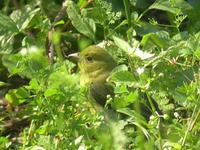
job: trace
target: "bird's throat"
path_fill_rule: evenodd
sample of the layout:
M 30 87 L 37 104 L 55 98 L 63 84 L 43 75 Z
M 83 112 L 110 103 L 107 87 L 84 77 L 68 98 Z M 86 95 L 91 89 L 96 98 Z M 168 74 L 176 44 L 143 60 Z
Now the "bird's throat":
M 80 84 L 83 85 L 90 85 L 92 83 L 102 83 L 106 82 L 107 77 L 109 76 L 110 72 L 104 71 L 101 69 L 91 72 L 87 73 L 81 73 Z

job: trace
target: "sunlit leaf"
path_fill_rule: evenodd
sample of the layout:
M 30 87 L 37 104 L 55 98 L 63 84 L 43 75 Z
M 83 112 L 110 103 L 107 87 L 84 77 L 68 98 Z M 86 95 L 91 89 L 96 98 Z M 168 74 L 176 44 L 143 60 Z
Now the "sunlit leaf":
M 80 11 L 77 7 L 75 3 L 72 1 L 68 1 L 67 13 L 69 16 L 70 20 L 71 20 L 73 25 L 79 32 L 93 40 L 95 40 L 95 36 L 96 28 L 94 21 L 92 19 L 86 18 L 81 17 L 80 12 Z

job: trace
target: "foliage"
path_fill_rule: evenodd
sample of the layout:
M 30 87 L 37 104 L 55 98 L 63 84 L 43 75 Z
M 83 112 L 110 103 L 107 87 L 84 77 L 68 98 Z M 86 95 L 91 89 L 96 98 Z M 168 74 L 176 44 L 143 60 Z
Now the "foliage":
M 200 2 L 196 0 L 150 0 L 125 0 L 121 1 L 107 0 L 88 0 L 44 1 L 38 0 L 16 1 L 2 0 L 0 7 L 0 124 L 0 149 L 53 149 L 94 149 L 98 150 L 145 149 L 199 149 L 200 145 L 199 117 L 200 113 L 200 99 L 199 95 L 200 77 L 199 71 L 200 59 L 200 37 L 198 16 L 200 8 Z M 87 87 L 79 86 L 79 75 L 76 63 L 67 59 L 63 60 L 64 56 L 79 51 L 92 44 L 102 45 L 118 61 L 118 67 L 113 70 L 107 81 L 114 86 L 115 97 L 108 97 L 107 104 L 112 106 L 115 111 L 105 108 L 105 111 L 95 111 L 88 98 Z M 129 106 L 143 99 L 141 92 L 146 94 L 148 100 L 155 99 L 164 114 L 159 116 L 150 105 L 153 114 L 148 122 L 136 111 Z M 67 7 L 59 22 L 54 20 L 61 9 L 62 5 Z M 54 55 L 47 51 L 51 43 L 55 49 Z M 117 113 L 124 114 L 119 118 L 115 117 Z

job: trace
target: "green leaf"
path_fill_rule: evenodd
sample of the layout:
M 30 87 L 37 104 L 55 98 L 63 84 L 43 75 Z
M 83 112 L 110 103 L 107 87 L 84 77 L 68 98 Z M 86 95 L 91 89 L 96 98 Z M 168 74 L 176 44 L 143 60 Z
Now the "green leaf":
M 136 56 L 143 60 L 149 58 L 153 56 L 155 54 L 153 54 L 146 52 L 145 52 L 140 49 L 139 48 L 139 43 L 136 39 L 133 43 L 133 47 L 132 47 L 125 41 L 115 36 L 113 36 L 114 41 L 117 46 L 129 55 L 132 56 Z
M 9 149 L 9 147 L 12 143 L 12 141 L 11 143 L 8 137 L 0 136 L 0 149 Z
M 128 96 L 127 94 L 126 101 L 129 105 L 130 104 L 137 100 L 138 98 L 138 91 L 135 91 L 130 93 L 129 94 Z
M 123 85 L 116 86 L 114 90 L 114 93 L 117 94 L 128 93 L 129 92 L 127 88 L 127 85 L 125 84 L 121 84 Z M 120 100 L 121 102 L 121 99 Z
M 132 82 L 136 81 L 135 77 L 134 76 L 131 72 L 127 71 L 122 71 L 113 73 L 112 74 L 110 77 L 111 82 L 112 81 L 119 82 Z
M 5 96 L 6 100 L 10 102 L 8 103 L 10 103 L 15 106 L 17 106 L 23 103 L 28 99 L 30 95 L 28 91 L 24 88 L 20 87 L 22 88 L 17 89 L 13 89 L 9 90 L 7 94 Z
M 58 94 L 59 91 L 56 89 L 49 88 L 51 89 L 47 89 L 44 94 L 45 97 L 48 97 Z
M 110 81 L 117 81 L 115 82 L 119 81 L 119 79 L 123 78 L 123 74 L 122 76 L 122 78 L 120 74 L 121 72 L 125 72 L 126 75 L 126 72 L 128 72 L 128 67 L 125 65 L 119 65 L 121 66 L 116 66 L 118 67 L 114 68 L 110 75 L 108 79 Z M 130 73 L 127 73 L 128 74 Z
M 14 54 L 16 55 L 4 55 L 2 58 L 2 62 L 5 67 L 7 67 L 8 71 L 10 72 L 10 76 L 12 76 L 14 74 L 21 73 L 22 71 L 22 69 L 24 65 L 22 65 L 22 56 L 18 54 Z
M 133 103 L 134 103 L 134 101 L 138 100 L 138 91 L 130 92 L 129 90 L 128 92 L 127 85 L 121 85 L 123 86 L 119 86 L 115 87 L 115 91 L 114 91 L 116 96 L 114 97 L 113 106 L 113 107 L 118 109 L 120 108 L 124 108 L 128 106 Z
M 133 124 L 139 128 L 148 139 L 151 137 L 148 131 L 145 127 L 149 126 L 148 125 L 145 120 L 143 116 L 142 116 L 138 113 L 135 111 L 128 108 L 121 108 L 116 111 L 119 112 L 131 117 L 132 119 L 130 121 L 131 124 Z
M 12 45 L 14 40 L 13 36 L 14 38 L 14 34 L 12 33 L 9 33 L 5 34 L 1 36 L 0 37 L 0 54 L 10 54 L 12 52 L 13 48 Z
M 180 9 L 178 8 L 173 7 L 173 5 L 171 1 L 167 0 L 158 0 L 150 6 L 149 9 L 156 9 L 160 10 L 167 11 L 173 14 L 177 14 L 178 13 Z
M 92 18 L 90 19 L 94 20 L 95 23 L 98 24 L 104 25 L 105 19 L 104 17 L 103 19 L 103 14 L 99 12 L 103 10 L 98 9 L 100 8 L 98 7 L 93 7 L 91 8 L 86 8 L 82 10 L 82 13 L 83 17 Z
M 8 54 L 12 51 L 12 47 L 13 39 L 14 35 L 19 32 L 18 28 L 17 28 L 16 24 L 10 17 L 5 15 L 1 13 L 0 14 L 0 54 Z
M 180 32 L 172 37 L 172 38 L 174 41 L 178 41 L 185 40 L 189 38 L 189 34 L 188 31 L 182 31 L 184 32 Z
M 29 5 L 26 5 L 21 11 L 21 9 L 14 11 L 13 12 L 11 15 L 11 17 L 17 25 L 17 26 L 21 32 L 22 31 L 25 30 L 28 26 L 33 18 L 39 13 L 40 9 L 41 8 L 35 8 Z
M 128 52 L 131 48 L 131 46 L 127 43 L 129 42 L 125 41 L 118 37 L 114 36 L 113 35 L 113 39 L 116 45 L 121 49 L 127 53 L 128 53 Z
M 96 26 L 93 20 L 88 18 L 82 17 L 79 12 L 81 11 L 77 8 L 77 7 L 73 1 L 68 1 L 67 8 L 67 13 L 69 17 L 72 22 L 73 25 L 79 32 L 88 37 L 92 40 L 94 41 L 95 39 Z
M 60 20 L 60 21 L 54 23 L 54 25 L 55 27 L 60 25 L 64 25 L 65 23 L 65 21 L 64 20 Z
M 151 33 L 144 35 L 142 39 L 141 44 L 144 48 L 144 49 L 148 49 L 153 47 L 154 46 L 158 46 L 160 48 L 165 48 L 169 46 L 172 42 L 170 38 L 169 33 L 165 31 L 158 31 L 160 32 Z
M 9 17 L 0 13 L 0 54 L 9 54 L 12 52 L 13 48 L 13 46 L 14 36 L 21 31 L 25 30 L 28 26 L 33 18 L 37 15 L 40 10 L 39 8 L 35 8 L 29 5 L 28 5 L 23 8 L 24 9 L 19 9 L 12 12 L 12 13 Z
M 195 55 L 200 61 L 200 48 L 196 50 L 194 54 L 195 54 Z
M 171 1 L 166 0 L 168 1 L 164 0 L 159 0 L 157 1 L 150 6 L 149 9 L 157 9 L 170 12 L 173 14 L 177 14 L 179 11 L 179 9 L 177 8 L 173 8 L 171 3 L 169 2 Z
M 11 55 L 4 55 L 2 58 L 2 62 L 4 66 L 6 66 L 10 73 L 10 76 L 14 74 L 19 74 L 20 76 L 29 78 L 38 77 L 39 74 L 38 73 L 48 66 L 48 59 L 40 53 L 42 53 L 42 51 L 40 49 L 29 47 L 29 49 L 23 48 L 25 49 L 22 49 L 21 53 L 19 53 Z
M 14 21 L 9 17 L 1 13 L 0 14 L 0 35 L 2 35 L 6 33 L 14 33 L 18 32 L 18 29 Z
M 3 86 L 7 86 L 9 84 L 1 81 L 0 82 L 0 87 Z
M 174 149 L 177 150 L 181 150 L 182 149 L 182 145 L 181 144 L 169 141 L 165 142 L 166 143 L 162 146 L 165 148 L 165 147 L 168 148 L 169 148 L 169 147 Z
M 40 146 L 36 145 L 35 146 L 31 146 L 27 148 L 30 150 L 44 150 L 46 149 Z
M 78 4 L 79 8 L 82 8 L 86 6 L 88 2 L 86 1 L 88 0 L 79 0 Z
M 36 79 L 34 77 L 29 83 L 29 87 L 28 88 L 37 90 L 38 88 L 39 90 L 40 86 Z
M 191 9 L 192 9 L 191 5 L 185 1 L 183 0 L 177 0 L 173 1 L 165 0 L 158 0 L 152 4 L 149 8 L 150 9 L 156 9 L 166 11 L 176 15 L 177 14 L 181 12 L 179 11 L 185 11 Z
M 115 68 L 113 70 L 111 74 L 114 73 L 124 71 L 128 71 L 128 67 L 125 65 L 120 65 Z
M 137 118 L 142 122 L 145 124 L 146 124 L 146 122 L 144 118 L 138 113 L 134 110 L 132 110 L 129 108 L 121 108 L 116 111 L 127 115 L 133 118 Z

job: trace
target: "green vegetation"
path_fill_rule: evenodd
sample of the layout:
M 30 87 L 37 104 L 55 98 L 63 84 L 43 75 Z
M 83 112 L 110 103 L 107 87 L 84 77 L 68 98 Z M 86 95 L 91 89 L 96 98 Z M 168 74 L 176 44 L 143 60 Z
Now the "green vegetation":
M 200 2 L 195 0 L 67 0 L 1 0 L 0 7 L 0 149 L 43 150 L 67 149 L 72 150 L 129 150 L 136 149 L 141 150 L 150 149 L 166 150 L 170 149 L 177 150 L 198 150 L 200 146 L 200 75 L 199 71 L 200 59 Z M 114 96 L 108 96 L 105 108 L 97 111 L 92 106 L 87 86 L 80 85 L 80 75 L 77 62 L 67 58 L 69 54 L 81 51 L 90 45 L 99 45 L 112 55 L 118 64 L 107 80 L 114 88 Z M 164 114 L 159 115 L 153 106 L 149 106 L 152 113 L 147 122 L 137 110 L 129 106 L 144 99 L 141 93 L 145 94 L 147 99 L 151 103 L 154 99 Z

